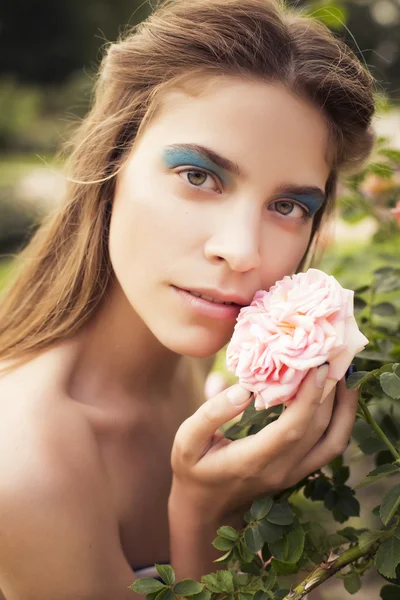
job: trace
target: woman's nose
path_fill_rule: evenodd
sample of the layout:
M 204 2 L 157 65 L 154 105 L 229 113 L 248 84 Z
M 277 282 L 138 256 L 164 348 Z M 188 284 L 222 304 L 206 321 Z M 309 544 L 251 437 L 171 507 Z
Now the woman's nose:
M 261 263 L 260 250 L 260 220 L 258 216 L 249 212 L 239 211 L 232 210 L 230 214 L 217 223 L 213 224 L 212 233 L 205 244 L 204 250 L 206 258 L 212 262 L 218 262 L 225 261 L 233 271 L 245 272 L 259 267 Z

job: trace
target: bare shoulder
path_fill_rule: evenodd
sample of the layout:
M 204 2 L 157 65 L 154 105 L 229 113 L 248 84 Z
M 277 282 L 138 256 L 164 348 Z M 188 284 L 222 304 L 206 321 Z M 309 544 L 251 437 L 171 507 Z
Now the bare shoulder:
M 125 598 L 126 589 L 133 579 L 133 574 L 124 558 L 119 542 L 118 529 L 104 477 L 97 445 L 91 427 L 78 407 L 57 390 L 54 373 L 50 376 L 43 371 L 44 362 L 19 367 L 9 375 L 0 378 L 0 588 L 7 599 L 13 600 L 22 597 L 27 600 L 58 598 L 103 598 L 106 590 L 113 593 L 115 598 Z
M 35 473 L 31 469 L 40 465 L 57 472 L 60 460 L 66 468 L 66 461 L 70 464 L 75 460 L 83 469 L 85 464 L 96 460 L 96 445 L 89 424 L 84 418 L 77 405 L 64 395 L 58 381 L 62 363 L 57 353 L 47 353 L 8 372 L 0 373 L 0 468 L 5 476 L 5 468 L 18 466 L 20 470 L 25 467 L 28 472 Z M 11 450 L 13 455 L 12 465 L 9 459 Z M 78 455 L 78 446 L 82 451 Z

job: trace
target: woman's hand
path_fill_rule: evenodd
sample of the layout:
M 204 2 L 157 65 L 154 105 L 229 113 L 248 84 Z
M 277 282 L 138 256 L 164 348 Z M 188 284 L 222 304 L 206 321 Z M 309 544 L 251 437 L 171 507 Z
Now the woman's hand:
M 357 406 L 357 390 L 347 390 L 344 378 L 321 404 L 321 397 L 329 366 L 324 365 L 310 371 L 304 380 L 294 401 L 290 403 L 279 418 L 254 435 L 234 441 L 227 440 L 218 429 L 224 424 L 241 413 L 250 403 L 251 394 L 239 385 L 232 386 L 206 402 L 188 419 L 180 427 L 175 438 L 171 459 L 174 477 L 172 494 L 179 499 L 180 504 L 189 502 L 192 510 L 205 514 L 211 519 L 218 520 L 246 505 L 257 497 L 274 493 L 292 486 L 306 476 L 325 465 L 345 450 L 353 427 Z

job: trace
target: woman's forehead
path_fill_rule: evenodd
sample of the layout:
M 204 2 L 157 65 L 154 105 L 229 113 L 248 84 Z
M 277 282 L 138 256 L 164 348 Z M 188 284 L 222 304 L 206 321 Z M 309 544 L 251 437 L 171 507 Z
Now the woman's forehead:
M 194 95 L 181 88 L 174 88 L 166 92 L 158 109 L 146 127 L 153 149 L 162 145 L 181 144 L 198 144 L 209 148 L 235 162 L 246 171 L 246 165 L 259 164 L 263 161 L 271 165 L 278 161 L 285 161 L 289 168 L 308 169 L 326 172 L 326 180 L 330 171 L 328 156 L 330 141 L 328 121 L 319 109 L 306 100 L 294 95 L 284 85 L 245 78 L 225 76 L 209 78 L 199 94 Z

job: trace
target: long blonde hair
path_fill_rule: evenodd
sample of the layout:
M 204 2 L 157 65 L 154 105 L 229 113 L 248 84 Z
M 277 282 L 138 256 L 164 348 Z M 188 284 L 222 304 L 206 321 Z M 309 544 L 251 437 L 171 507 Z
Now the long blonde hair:
M 370 124 L 374 111 L 373 78 L 349 48 L 320 23 L 289 10 L 278 0 L 165 0 L 149 18 L 107 48 L 98 74 L 92 108 L 82 123 L 70 145 L 69 184 L 64 204 L 47 218 L 19 257 L 15 278 L 4 293 L 0 307 L 0 360 L 18 360 L 74 333 L 88 320 L 102 298 L 112 276 L 108 247 L 108 231 L 117 174 L 138 135 L 154 113 L 166 90 L 205 74 L 228 74 L 256 77 L 269 82 L 280 82 L 294 93 L 311 101 L 326 117 L 330 130 L 334 152 L 331 172 L 326 188 L 328 202 L 315 219 L 309 249 L 320 226 L 322 216 L 330 211 L 340 170 L 357 167 L 370 152 L 373 140 Z

